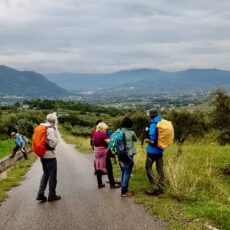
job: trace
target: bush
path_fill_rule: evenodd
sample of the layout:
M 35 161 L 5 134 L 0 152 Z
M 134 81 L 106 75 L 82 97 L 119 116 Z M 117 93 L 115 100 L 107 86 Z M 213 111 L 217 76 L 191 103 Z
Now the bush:
M 218 143 L 221 145 L 223 145 L 230 144 L 230 129 L 224 129 L 217 138 Z

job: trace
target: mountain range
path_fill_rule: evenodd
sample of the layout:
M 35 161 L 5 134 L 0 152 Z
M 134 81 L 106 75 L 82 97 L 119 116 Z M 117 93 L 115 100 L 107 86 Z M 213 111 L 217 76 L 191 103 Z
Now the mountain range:
M 2 65 L 0 65 L 0 96 L 12 96 L 12 95 L 20 97 L 39 98 L 55 98 L 67 96 L 72 95 L 68 91 L 60 87 L 56 83 L 48 81 L 43 75 L 36 73 L 32 71 L 19 71 L 15 69 Z
M 108 74 L 89 74 L 69 73 L 51 74 L 45 75 L 49 80 L 54 82 L 66 89 L 72 92 L 81 94 L 90 93 L 97 97 L 109 96 L 113 97 L 132 96 L 143 96 L 161 94 L 176 94 L 199 93 L 204 93 L 217 88 L 222 88 L 228 91 L 230 90 L 230 71 L 228 71 L 217 69 L 189 69 L 184 71 L 172 72 L 150 69 L 135 69 L 133 70 L 126 70 Z
M 173 72 L 169 72 L 151 69 L 143 69 L 125 70 L 113 73 L 103 74 L 90 74 L 68 73 L 47 74 L 44 76 L 32 71 L 20 71 L 6 66 L 0 65 L 0 96 L 16 96 L 26 98 L 60 98 L 73 95 L 87 95 L 92 98 L 104 98 L 108 97 L 112 98 L 117 97 L 131 97 L 150 96 L 160 94 L 180 94 L 201 93 L 205 93 L 217 88 L 222 88 L 230 92 L 230 71 L 228 71 L 217 69 L 191 69 L 183 71 Z

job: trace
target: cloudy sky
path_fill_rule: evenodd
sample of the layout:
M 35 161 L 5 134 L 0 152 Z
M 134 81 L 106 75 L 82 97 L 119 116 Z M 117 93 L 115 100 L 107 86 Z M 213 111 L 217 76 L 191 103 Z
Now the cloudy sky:
M 154 68 L 171 71 L 192 68 L 218 68 L 230 70 L 230 0 L 224 0 L 35 0 L 0 0 L 0 63 L 22 70 L 34 70 L 41 73 L 66 72 L 92 73 L 97 72 L 114 72 L 122 69 L 145 68 Z

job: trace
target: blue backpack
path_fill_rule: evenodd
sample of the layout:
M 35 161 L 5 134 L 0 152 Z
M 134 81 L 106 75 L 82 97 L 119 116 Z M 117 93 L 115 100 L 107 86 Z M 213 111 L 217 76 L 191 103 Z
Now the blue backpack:
M 121 129 L 118 129 L 110 136 L 109 149 L 117 155 L 121 155 L 126 153 L 125 138 L 125 136 Z

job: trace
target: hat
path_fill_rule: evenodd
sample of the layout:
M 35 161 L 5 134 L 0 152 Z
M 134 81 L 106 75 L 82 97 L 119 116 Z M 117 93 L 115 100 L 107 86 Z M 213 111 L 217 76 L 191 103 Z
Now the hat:
M 158 110 L 155 108 L 151 109 L 148 111 L 149 116 L 154 117 L 158 115 Z

